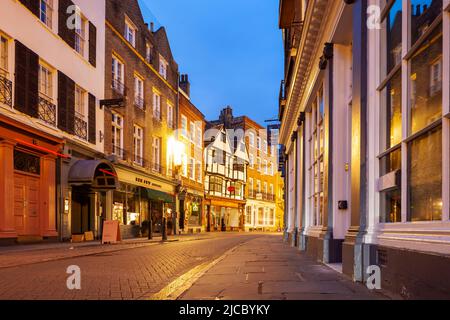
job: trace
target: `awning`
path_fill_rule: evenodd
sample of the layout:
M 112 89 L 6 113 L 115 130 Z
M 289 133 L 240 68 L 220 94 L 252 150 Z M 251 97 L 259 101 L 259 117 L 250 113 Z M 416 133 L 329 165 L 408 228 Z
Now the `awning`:
M 70 168 L 68 180 L 69 184 L 74 185 L 90 185 L 94 188 L 101 189 L 116 189 L 118 184 L 117 175 L 112 164 L 105 160 L 79 160 Z
M 149 199 L 156 201 L 161 201 L 167 203 L 175 203 L 175 199 L 174 196 L 171 195 L 164 192 L 159 191 L 151 189 L 147 189 L 146 188 Z

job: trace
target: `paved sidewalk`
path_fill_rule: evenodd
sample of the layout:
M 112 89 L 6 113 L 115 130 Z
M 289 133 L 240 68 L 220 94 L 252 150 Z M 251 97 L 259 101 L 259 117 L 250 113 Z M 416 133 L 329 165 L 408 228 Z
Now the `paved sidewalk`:
M 51 243 L 39 244 L 19 245 L 4 247 L 0 247 L 0 269 L 45 262 L 72 258 L 92 255 L 142 247 L 161 244 L 162 239 L 161 235 L 150 240 L 146 238 L 130 239 L 124 240 L 116 244 L 108 244 L 102 245 L 100 241 L 96 241 L 79 243 Z M 201 240 L 216 237 L 221 234 L 204 234 L 168 236 L 168 242 L 179 242 Z
M 194 283 L 190 289 L 183 293 L 179 299 L 190 300 L 328 300 L 369 300 L 388 299 L 379 292 L 371 292 L 361 284 L 354 283 L 345 276 L 322 264 L 316 262 L 297 250 L 281 242 L 280 236 L 266 236 L 249 241 L 226 255 L 220 262 L 215 265 Z

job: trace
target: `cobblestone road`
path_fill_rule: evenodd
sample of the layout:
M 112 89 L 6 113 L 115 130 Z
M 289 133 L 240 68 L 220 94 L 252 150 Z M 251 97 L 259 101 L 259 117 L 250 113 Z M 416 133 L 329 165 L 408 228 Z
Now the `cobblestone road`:
M 369 291 L 363 286 L 353 282 L 325 266 L 315 262 L 282 242 L 280 235 L 249 234 L 214 234 L 208 237 L 190 241 L 171 242 L 163 244 L 154 243 L 138 247 L 126 247 L 119 251 L 110 251 L 107 247 L 103 252 L 95 253 L 94 247 L 78 248 L 77 255 L 83 255 L 83 249 L 88 256 L 73 257 L 69 252 L 64 259 L 63 249 L 52 249 L 47 255 L 57 261 L 39 262 L 36 251 L 29 252 L 7 253 L 7 263 L 2 265 L 2 255 L 0 255 L 0 299 L 65 300 L 79 299 L 97 300 L 176 299 L 188 299 L 279 300 L 292 299 L 296 300 L 313 299 L 379 299 L 384 297 Z M 81 290 L 67 290 L 66 281 L 69 276 L 66 271 L 71 264 L 81 268 Z M 8 267 L 15 255 L 25 263 L 26 256 L 30 255 L 32 263 Z M 40 254 L 45 258 L 46 252 L 41 250 Z
M 209 238 L 204 240 L 176 242 L 161 244 L 154 244 L 144 247 L 127 249 L 114 252 L 105 252 L 93 255 L 13 267 L 0 269 L 0 299 L 36 299 L 41 300 L 58 299 L 86 299 L 90 300 L 105 299 L 146 299 L 182 274 L 200 264 L 218 257 L 228 250 L 239 244 L 255 238 L 259 235 L 236 234 Z M 81 290 L 67 290 L 66 281 L 69 276 L 66 272 L 67 266 L 76 265 L 81 268 Z

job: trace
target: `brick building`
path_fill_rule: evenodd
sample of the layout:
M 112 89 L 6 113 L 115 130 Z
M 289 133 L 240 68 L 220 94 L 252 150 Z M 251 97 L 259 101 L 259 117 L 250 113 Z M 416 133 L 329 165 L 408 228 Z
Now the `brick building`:
M 120 221 L 122 232 L 125 237 L 134 237 L 147 232 L 146 227 L 150 217 L 153 224 L 153 232 L 160 232 L 163 213 L 169 217 L 175 213 L 175 193 L 177 184 L 174 178 L 173 164 L 170 160 L 167 147 L 169 139 L 174 136 L 178 98 L 178 66 L 172 55 L 164 27 L 154 30 L 154 23 L 146 24 L 137 0 L 120 1 L 116 0 L 106 0 L 106 49 L 105 98 L 117 102 L 105 109 L 105 128 L 104 132 L 105 152 L 110 160 L 114 163 L 120 185 L 119 189 L 108 194 L 108 202 L 110 206 L 107 211 L 113 213 L 111 219 Z M 169 219 L 170 230 L 173 219 Z
M 203 142 L 203 138 L 205 127 L 204 115 L 197 109 L 190 99 L 190 87 L 189 80 L 187 75 L 181 75 L 179 103 L 177 139 L 184 145 L 184 152 L 182 162 L 181 176 L 182 182 L 179 197 L 179 227 L 186 232 L 199 232 L 207 230 L 207 220 L 203 206 L 204 190 L 204 183 L 203 176 L 204 166 L 203 153 L 204 147 Z

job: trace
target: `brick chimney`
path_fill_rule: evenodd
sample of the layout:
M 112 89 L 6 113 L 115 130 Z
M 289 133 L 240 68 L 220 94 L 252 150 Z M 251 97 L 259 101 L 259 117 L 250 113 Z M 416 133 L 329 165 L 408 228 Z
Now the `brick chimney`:
M 179 85 L 182 90 L 190 97 L 190 84 L 189 79 L 187 74 L 182 74 L 180 77 L 180 81 Z
M 227 129 L 231 128 L 232 123 L 233 119 L 233 111 L 231 106 L 228 106 L 222 110 L 219 118 L 220 122 L 224 124 Z

